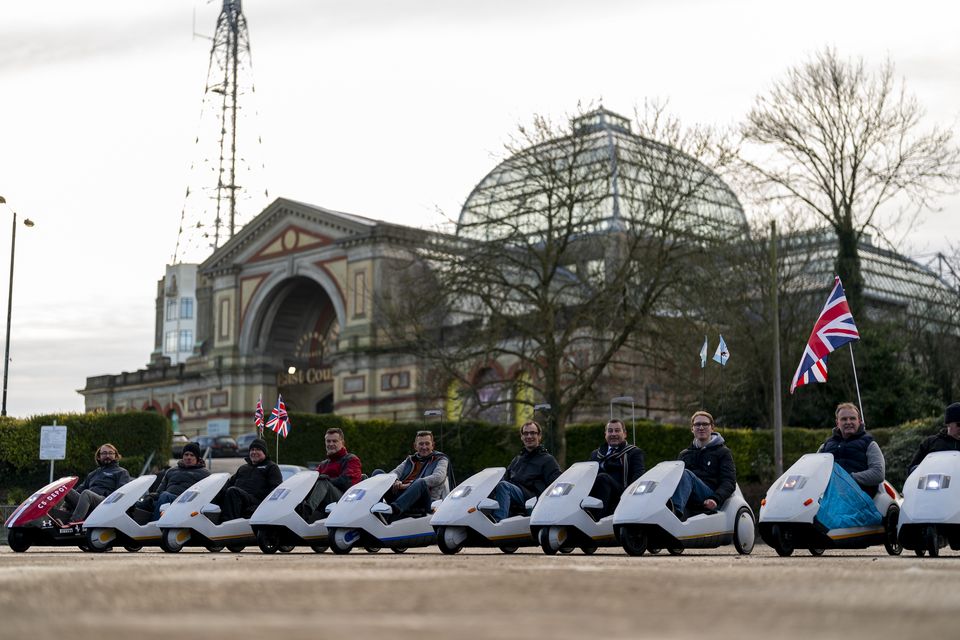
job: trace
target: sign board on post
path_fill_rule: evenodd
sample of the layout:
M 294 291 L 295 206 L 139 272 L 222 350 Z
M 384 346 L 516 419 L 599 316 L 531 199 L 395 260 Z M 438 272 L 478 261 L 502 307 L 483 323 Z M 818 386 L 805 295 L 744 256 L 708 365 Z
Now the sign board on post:
M 67 432 L 67 427 L 63 425 L 52 425 L 50 426 L 41 426 L 40 439 L 40 452 L 39 456 L 40 460 L 61 460 L 65 459 Z
M 50 460 L 50 482 L 53 482 L 54 472 L 54 461 L 64 459 L 66 450 L 67 427 L 63 425 L 55 425 L 41 426 L 39 454 L 39 460 Z
M 212 419 L 207 421 L 207 435 L 212 436 L 230 436 L 230 419 Z

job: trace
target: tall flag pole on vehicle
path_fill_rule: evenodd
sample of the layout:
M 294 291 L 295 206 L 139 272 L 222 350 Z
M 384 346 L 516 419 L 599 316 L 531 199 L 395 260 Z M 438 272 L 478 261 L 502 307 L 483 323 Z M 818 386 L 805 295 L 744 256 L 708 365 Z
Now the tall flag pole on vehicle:
M 729 351 L 722 335 L 723 334 L 719 334 L 719 342 L 715 353 L 712 358 L 713 360 L 721 365 L 720 380 L 720 401 L 718 409 L 722 407 L 724 397 L 723 376 L 723 370 L 729 358 Z
M 258 398 L 254 414 L 254 423 L 258 430 L 258 436 L 261 440 L 263 438 L 264 418 L 264 414 L 262 404 L 262 393 Z
M 861 420 L 864 419 L 863 409 L 852 346 L 853 341 L 859 340 L 860 336 L 848 304 L 839 276 L 835 276 L 834 286 L 821 312 L 816 321 L 805 348 L 799 365 L 789 388 L 792 395 L 797 387 L 816 382 L 825 383 L 828 375 L 827 366 L 827 356 L 841 345 L 849 344 L 854 377 Z
M 701 381 L 701 407 L 704 407 L 705 397 L 705 368 L 707 360 L 708 348 L 708 340 L 705 334 L 703 345 L 700 351 Z
M 289 433 L 291 425 L 285 404 L 282 398 L 282 394 L 278 394 L 277 404 L 271 413 L 271 417 L 265 425 L 276 433 L 276 462 L 279 463 L 279 438 L 281 434 L 285 439 Z

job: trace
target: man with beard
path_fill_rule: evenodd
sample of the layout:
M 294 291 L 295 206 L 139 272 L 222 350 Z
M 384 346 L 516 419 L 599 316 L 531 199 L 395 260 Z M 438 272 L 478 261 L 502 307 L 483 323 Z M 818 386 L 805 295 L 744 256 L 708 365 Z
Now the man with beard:
M 71 522 L 79 522 L 85 519 L 89 512 L 114 491 L 131 480 L 130 476 L 127 470 L 119 466 L 119 462 L 122 457 L 115 445 L 109 443 L 105 443 L 98 448 L 94 457 L 98 467 L 87 475 L 83 482 L 73 488 L 64 499 L 67 506 L 73 508 Z

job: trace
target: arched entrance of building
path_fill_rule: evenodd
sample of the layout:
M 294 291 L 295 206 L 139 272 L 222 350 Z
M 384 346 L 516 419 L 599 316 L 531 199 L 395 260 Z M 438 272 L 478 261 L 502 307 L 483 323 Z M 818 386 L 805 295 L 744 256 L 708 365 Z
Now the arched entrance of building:
M 262 317 L 256 350 L 276 373 L 276 383 L 279 393 L 283 395 L 288 411 L 332 413 L 334 400 L 332 359 L 336 352 L 339 324 L 334 306 L 326 291 L 317 282 L 305 277 L 294 277 L 277 284 L 261 307 L 266 310 Z M 266 412 L 272 401 L 264 398 Z

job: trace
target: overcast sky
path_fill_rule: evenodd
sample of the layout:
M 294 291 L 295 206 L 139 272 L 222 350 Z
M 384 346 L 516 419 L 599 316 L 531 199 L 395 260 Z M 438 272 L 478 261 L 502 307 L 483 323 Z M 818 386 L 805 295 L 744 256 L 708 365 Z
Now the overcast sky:
M 597 103 L 629 116 L 647 98 L 668 99 L 673 112 L 688 123 L 733 126 L 772 81 L 825 45 L 878 66 L 889 55 L 909 88 L 927 108 L 927 123 L 957 128 L 960 117 L 960 10 L 955 2 L 671 0 L 248 0 L 243 7 L 249 24 L 265 182 L 272 195 L 413 226 L 435 226 L 442 212 L 454 218 L 470 190 L 496 163 L 510 132 L 536 112 L 562 118 L 580 103 Z M 8 405 L 10 415 L 82 410 L 85 377 L 143 368 L 152 352 L 156 282 L 173 255 L 206 81 L 210 42 L 193 36 L 193 29 L 212 36 L 221 2 L 115 0 L 26 2 L 0 0 L 0 193 L 9 203 L 0 207 L 0 257 L 9 251 L 11 209 L 36 221 L 35 228 L 18 228 Z M 889 231 L 911 255 L 930 254 L 960 232 L 960 200 L 945 197 L 919 228 Z M 5 302 L 8 270 L 0 271 Z

